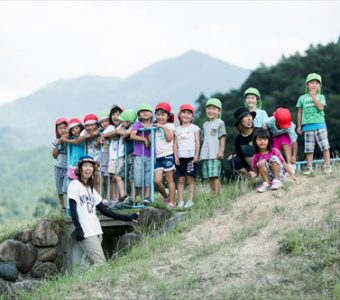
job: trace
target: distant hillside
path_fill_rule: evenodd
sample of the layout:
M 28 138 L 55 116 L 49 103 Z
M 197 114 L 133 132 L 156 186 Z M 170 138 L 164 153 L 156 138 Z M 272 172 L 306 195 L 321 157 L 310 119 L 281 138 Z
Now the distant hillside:
M 144 69 L 125 79 L 120 79 L 112 77 L 92 76 L 85 76 L 73 79 L 56 81 L 47 85 L 30 95 L 0 106 L 0 127 L 8 127 L 11 131 L 11 138 L 5 135 L 0 135 L 0 146 L 9 144 L 18 147 L 29 147 L 46 144 L 53 138 L 53 121 L 60 116 L 70 117 L 75 116 L 81 117 L 88 112 L 98 113 L 109 109 L 113 103 L 118 103 L 127 108 L 134 108 L 138 103 L 147 102 L 154 104 L 161 101 L 169 101 L 175 110 L 184 102 L 194 103 L 194 101 L 202 92 L 209 95 L 217 91 L 228 91 L 239 87 L 249 74 L 249 71 L 214 58 L 208 55 L 194 51 L 190 51 L 178 57 L 162 60 Z M 20 137 L 21 144 L 10 142 L 18 136 Z

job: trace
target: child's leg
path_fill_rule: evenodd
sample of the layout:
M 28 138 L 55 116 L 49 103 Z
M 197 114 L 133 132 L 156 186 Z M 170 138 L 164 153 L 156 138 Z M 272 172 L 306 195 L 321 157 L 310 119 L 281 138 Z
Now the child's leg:
M 173 177 L 174 173 L 173 169 L 172 171 L 169 171 L 165 172 L 166 182 L 167 180 L 169 191 L 169 203 L 176 204 L 175 202 L 176 188 L 175 183 Z
M 62 208 L 63 209 L 67 208 L 66 207 L 65 203 L 64 194 L 60 194 L 59 196 L 58 194 L 59 201 Z
M 193 201 L 195 193 L 195 182 L 194 177 L 190 176 L 186 177 L 188 178 L 188 184 L 189 194 L 188 201 Z
M 285 159 L 287 164 L 290 164 L 291 160 L 292 153 L 291 152 L 291 145 L 287 144 L 283 144 L 282 147 L 282 152 L 284 153 Z
M 167 198 L 168 196 L 165 190 L 164 186 L 162 182 L 163 176 L 163 169 L 157 169 L 159 170 L 155 170 L 154 182 L 157 189 L 161 194 L 164 197 L 162 198 Z
M 312 168 L 313 162 L 313 153 L 305 153 L 306 155 L 307 167 L 308 167 Z
M 111 174 L 112 180 L 111 178 L 110 193 L 111 194 L 113 199 L 117 199 L 118 198 L 117 195 L 117 191 L 116 193 L 117 188 L 116 179 L 114 174 Z
M 327 165 L 330 165 L 330 153 L 329 148 L 328 150 L 324 150 L 323 153 L 323 157 L 325 161 L 326 166 Z
M 221 184 L 220 186 L 220 181 L 218 177 L 213 177 L 209 179 L 211 189 L 214 196 L 219 196 L 220 192 Z
M 183 201 L 184 197 L 184 193 L 185 177 L 183 176 L 179 176 L 178 178 L 177 185 L 178 195 L 178 199 L 179 201 Z
M 122 177 L 118 176 L 115 176 L 117 185 L 118 187 L 119 197 L 123 197 L 125 194 L 125 190 L 124 179 L 123 181 Z
M 278 180 L 280 180 L 280 173 L 281 167 L 277 162 L 273 161 L 270 162 L 270 163 L 274 178 Z
M 268 177 L 268 172 L 266 164 L 266 160 L 260 159 L 262 160 L 259 160 L 257 165 L 259 170 L 259 173 L 263 180 L 269 184 L 270 184 L 269 175 Z

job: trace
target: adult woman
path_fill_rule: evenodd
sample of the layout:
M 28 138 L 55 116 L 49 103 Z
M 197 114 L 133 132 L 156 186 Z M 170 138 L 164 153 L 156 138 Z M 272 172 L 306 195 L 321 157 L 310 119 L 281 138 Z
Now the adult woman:
M 79 159 L 75 172 L 78 178 L 78 179 L 71 182 L 68 188 L 68 196 L 70 203 L 71 216 L 75 227 L 75 237 L 80 243 L 85 255 L 95 264 L 104 263 L 106 260 L 101 245 L 103 232 L 98 218 L 96 214 L 96 208 L 103 214 L 112 218 L 125 221 L 132 221 L 136 222 L 137 216 L 136 214 L 130 215 L 123 215 L 111 212 L 102 202 L 102 198 L 94 188 L 94 176 L 96 165 L 92 156 L 86 155 Z
M 234 113 L 234 125 L 239 133 L 235 139 L 235 154 L 229 156 L 228 159 L 233 169 L 237 171 L 242 174 L 246 175 L 247 177 L 252 178 L 256 176 L 255 172 L 251 171 L 251 163 L 254 152 L 252 145 L 252 141 L 253 135 L 255 128 L 252 120 L 256 117 L 256 112 L 251 112 L 248 108 L 244 107 L 239 107 Z

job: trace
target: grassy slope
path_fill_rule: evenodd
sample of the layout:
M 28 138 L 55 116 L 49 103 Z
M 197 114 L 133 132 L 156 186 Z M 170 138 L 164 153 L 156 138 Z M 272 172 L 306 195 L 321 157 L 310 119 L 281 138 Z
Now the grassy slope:
M 203 298 L 226 299 L 325 299 L 340 297 L 340 258 L 339 253 L 340 227 L 339 221 L 340 195 L 339 183 L 340 173 L 337 169 L 335 175 L 327 178 L 321 174 L 314 178 L 298 178 L 298 185 L 288 181 L 280 191 L 256 194 L 253 190 L 245 194 L 247 188 L 244 184 L 224 186 L 222 199 L 210 199 L 208 191 L 200 192 L 197 207 L 189 213 L 187 219 L 172 232 L 156 239 L 145 238 L 144 242 L 126 255 L 101 267 L 92 268 L 81 274 L 57 278 L 32 294 L 23 296 L 28 299 L 63 299 L 68 298 L 87 299 L 91 298 L 130 299 L 194 299 Z M 234 200 L 240 193 L 244 195 Z

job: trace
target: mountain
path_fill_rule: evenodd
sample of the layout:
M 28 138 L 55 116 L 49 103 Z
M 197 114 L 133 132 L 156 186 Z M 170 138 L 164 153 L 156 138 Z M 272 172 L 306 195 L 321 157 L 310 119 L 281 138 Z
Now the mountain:
M 94 76 L 84 76 L 73 79 L 66 79 L 53 82 L 41 88 L 34 93 L 30 95 L 0 106 L 0 129 L 4 132 L 0 138 L 0 146 L 11 145 L 20 148 L 38 146 L 49 143 L 53 138 L 54 132 L 53 123 L 56 118 L 61 116 L 72 117 L 76 116 L 81 117 L 86 113 L 91 112 L 97 113 L 109 110 L 113 103 L 119 104 L 126 108 L 135 108 L 140 102 L 147 102 L 154 105 L 162 100 L 170 102 L 175 112 L 183 102 L 194 104 L 194 100 L 202 93 L 209 95 L 217 91 L 228 91 L 239 87 L 249 74 L 249 70 L 244 69 L 196 51 L 190 51 L 180 56 L 159 61 L 124 79 L 112 77 Z

